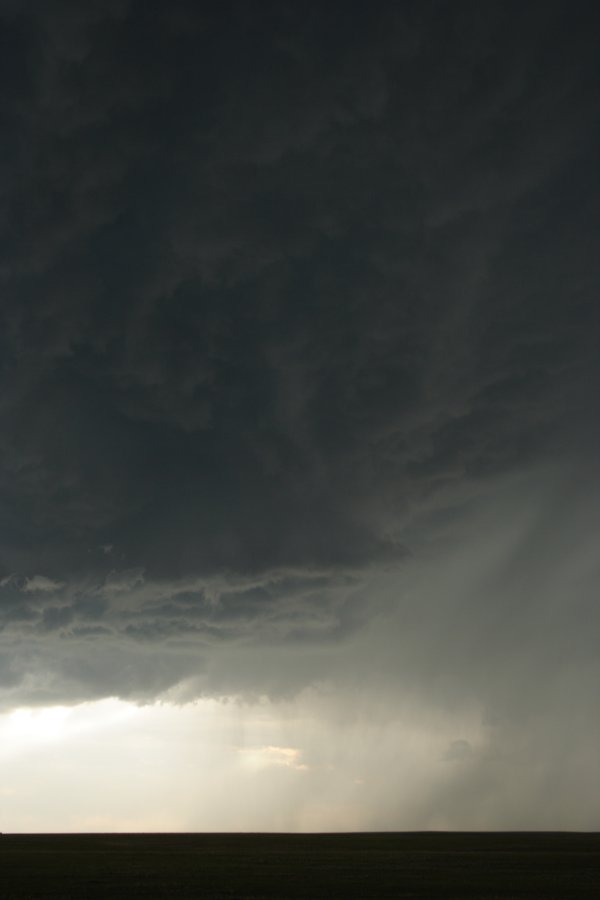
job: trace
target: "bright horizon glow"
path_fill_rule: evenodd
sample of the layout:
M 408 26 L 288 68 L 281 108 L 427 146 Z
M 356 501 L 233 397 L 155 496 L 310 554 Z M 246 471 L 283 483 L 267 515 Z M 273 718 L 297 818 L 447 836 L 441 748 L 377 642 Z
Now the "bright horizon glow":
M 75 735 L 87 731 L 94 731 L 135 716 L 139 709 L 133 704 L 111 698 L 96 703 L 88 702 L 69 707 L 62 705 L 47 707 L 20 707 L 2 717 L 3 721 L 1 732 L 4 745 L 11 750 L 31 749 L 35 745 L 48 742 L 66 742 Z
M 69 708 L 62 706 L 56 706 L 42 709 L 20 708 L 9 714 L 6 732 L 8 739 L 16 743 L 20 740 L 24 742 L 31 740 L 51 740 L 60 739 L 62 733 L 69 714 Z
M 297 704 L 277 704 L 264 701 L 251 705 L 204 700 L 177 706 L 165 703 L 140 706 L 113 698 L 66 707 L 20 708 L 0 716 L 0 795 L 2 802 L 0 829 L 5 832 L 289 831 L 341 831 L 391 828 L 391 823 L 377 817 L 383 794 L 391 789 L 381 784 L 381 771 L 388 769 L 392 786 L 407 807 L 402 824 L 406 828 L 436 824 L 415 820 L 416 800 L 431 778 L 445 777 L 449 767 L 443 756 L 448 722 L 377 723 L 345 726 L 328 721 L 327 709 L 319 708 L 314 695 Z M 377 760 L 373 758 L 373 745 L 378 748 Z

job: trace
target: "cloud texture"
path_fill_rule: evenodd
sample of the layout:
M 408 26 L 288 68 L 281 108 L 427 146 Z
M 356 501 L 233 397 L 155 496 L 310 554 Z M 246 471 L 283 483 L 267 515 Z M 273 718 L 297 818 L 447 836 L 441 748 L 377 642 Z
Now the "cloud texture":
M 592 704 L 599 673 L 592 636 L 598 625 L 598 498 L 599 76 L 594 4 L 430 2 L 301 8 L 292 3 L 97 2 L 93 3 L 1 4 L 0 317 L 0 678 L 3 707 L 105 698 L 294 697 L 315 684 L 335 689 L 340 710 L 381 702 L 390 717 L 405 696 L 424 709 L 477 709 L 498 747 L 522 745 L 527 729 L 544 773 L 571 753 L 561 734 L 598 736 Z M 477 746 L 458 733 L 448 737 L 439 757 L 471 773 L 480 765 Z

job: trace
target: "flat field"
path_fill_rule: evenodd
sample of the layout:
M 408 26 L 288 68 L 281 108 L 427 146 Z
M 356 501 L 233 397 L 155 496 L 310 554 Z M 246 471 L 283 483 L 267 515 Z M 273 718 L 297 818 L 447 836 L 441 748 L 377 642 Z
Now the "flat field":
M 564 900 L 600 898 L 600 834 L 560 833 L 386 833 L 301 835 L 275 834 L 190 834 L 4 835 L 0 837 L 0 894 L 3 900 L 30 898 L 85 900 L 92 898 L 207 898 L 257 900 L 264 898 L 334 898 L 370 900 L 374 898 L 442 898 L 488 900 L 538 898 Z

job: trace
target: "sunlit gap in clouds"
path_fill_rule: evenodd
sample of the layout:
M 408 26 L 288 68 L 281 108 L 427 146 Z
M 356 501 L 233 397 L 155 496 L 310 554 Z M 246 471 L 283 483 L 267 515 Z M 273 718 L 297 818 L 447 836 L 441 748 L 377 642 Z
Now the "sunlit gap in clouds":
M 20 708 L 4 715 L 2 723 L 3 744 L 8 749 L 8 753 L 26 751 L 33 746 L 51 742 L 64 742 L 87 731 L 95 731 L 132 718 L 139 710 L 135 705 L 114 699 L 109 699 L 93 703 L 85 703 L 73 707 L 59 706 L 36 708 Z
M 0 715 L 0 740 L 2 823 L 3 831 L 165 831 L 203 828 L 246 829 L 251 825 L 253 784 L 257 777 L 263 782 L 260 792 L 265 800 L 268 792 L 268 772 L 284 767 L 289 774 L 304 771 L 299 748 L 275 746 L 270 740 L 276 730 L 263 705 L 244 712 L 233 704 L 207 700 L 181 705 L 162 703 L 141 706 L 112 698 L 69 707 L 21 708 Z M 227 787 L 231 779 L 237 780 L 237 801 L 233 803 Z M 270 826 L 266 816 L 262 827 Z
M 465 765 L 481 737 L 477 722 L 463 722 L 464 741 L 448 754 L 448 737 L 455 734 L 456 723 L 419 720 L 419 716 L 393 722 L 341 721 L 328 716 L 327 701 L 307 695 L 300 702 L 284 704 L 262 701 L 252 704 L 206 700 L 180 705 L 167 703 L 139 706 L 113 698 L 74 706 L 18 709 L 0 716 L 0 791 L 3 832 L 250 831 L 329 831 L 423 825 L 417 814 L 419 802 L 435 782 L 444 781 L 448 768 Z M 398 821 L 397 810 L 400 805 L 405 810 Z

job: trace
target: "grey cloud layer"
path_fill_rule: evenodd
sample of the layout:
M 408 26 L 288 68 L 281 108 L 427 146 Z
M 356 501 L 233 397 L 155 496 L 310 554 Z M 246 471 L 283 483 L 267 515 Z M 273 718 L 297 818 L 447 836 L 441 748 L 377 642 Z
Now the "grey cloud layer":
M 348 640 L 380 605 L 368 592 L 373 571 L 398 566 L 420 551 L 424 530 L 442 534 L 485 484 L 549 460 L 587 458 L 595 448 L 598 237 L 597 155 L 600 112 L 593 6 L 560 4 L 411 4 L 301 11 L 293 4 L 202 4 L 103 3 L 57 3 L 2 6 L 2 182 L 0 476 L 0 609 L 5 635 L 30 647 L 23 659 L 1 665 L 8 683 L 62 653 L 84 692 L 160 692 L 204 665 L 203 648 L 255 641 L 313 644 Z M 165 645 L 164 671 L 151 676 L 147 642 Z M 83 665 L 88 646 L 99 667 Z

